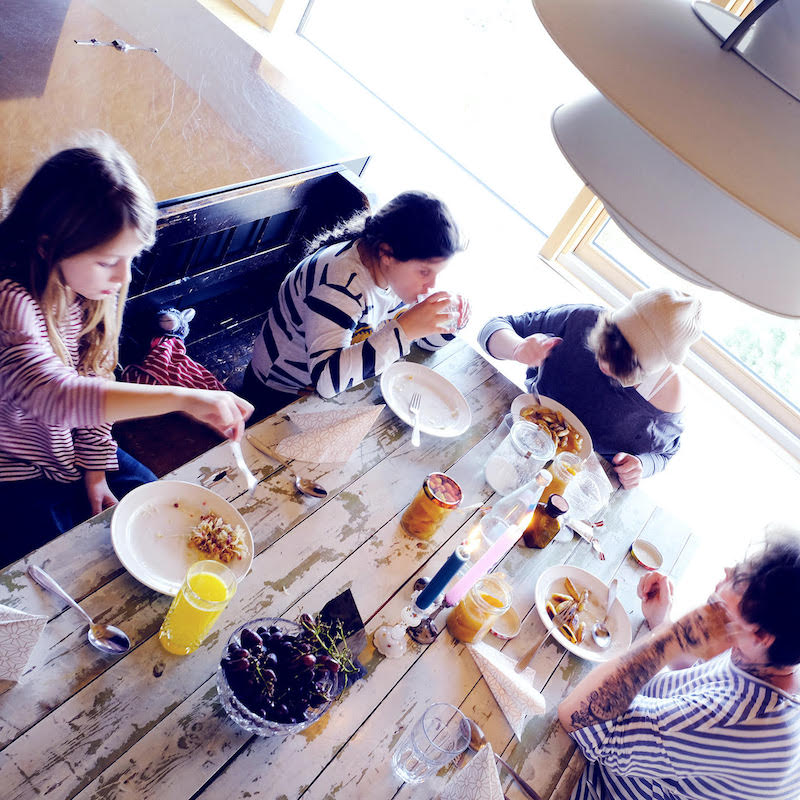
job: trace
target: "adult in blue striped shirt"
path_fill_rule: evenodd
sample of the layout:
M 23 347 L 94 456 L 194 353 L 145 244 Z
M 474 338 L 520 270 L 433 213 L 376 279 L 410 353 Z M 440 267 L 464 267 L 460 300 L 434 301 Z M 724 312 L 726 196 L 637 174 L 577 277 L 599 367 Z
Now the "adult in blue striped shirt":
M 770 535 L 759 552 L 726 573 L 707 604 L 669 623 L 672 587 L 668 579 L 657 572 L 643 577 L 639 587 L 643 612 L 653 632 L 633 646 L 628 653 L 595 668 L 559 706 L 559 718 L 590 762 L 573 792 L 572 800 L 685 800 L 787 800 L 800 796 L 800 533 L 784 531 Z
M 319 236 L 309 247 L 310 254 L 287 275 L 271 305 L 245 375 L 243 393 L 262 415 L 281 408 L 302 394 L 316 391 L 326 399 L 381 373 L 393 362 L 409 353 L 412 342 L 426 349 L 437 349 L 452 339 L 451 295 L 443 291 L 428 295 L 453 255 L 461 248 L 459 233 L 450 212 L 442 201 L 424 192 L 404 192 L 371 215 L 360 214 L 344 224 Z M 458 325 L 466 325 L 466 315 L 462 314 Z

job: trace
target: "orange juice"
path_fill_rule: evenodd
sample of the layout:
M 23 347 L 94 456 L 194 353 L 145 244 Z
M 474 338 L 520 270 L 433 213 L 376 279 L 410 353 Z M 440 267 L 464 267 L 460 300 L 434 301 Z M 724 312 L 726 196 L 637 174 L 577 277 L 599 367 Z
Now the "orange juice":
M 159 639 L 162 645 L 168 652 L 178 655 L 183 655 L 193 652 L 201 643 L 235 592 L 236 582 L 232 572 L 226 567 L 218 562 L 210 561 L 202 561 L 192 565 L 165 618 L 159 634 Z

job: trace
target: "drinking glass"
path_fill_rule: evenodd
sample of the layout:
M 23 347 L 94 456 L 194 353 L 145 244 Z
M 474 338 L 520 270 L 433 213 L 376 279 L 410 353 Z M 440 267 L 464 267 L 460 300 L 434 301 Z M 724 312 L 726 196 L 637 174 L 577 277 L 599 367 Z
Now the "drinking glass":
M 202 560 L 190 565 L 185 578 L 168 611 L 159 632 L 159 641 L 169 653 L 183 655 L 193 652 L 202 642 L 219 616 L 235 593 L 237 584 L 235 574 L 224 564 L 211 560 Z
M 485 466 L 485 477 L 488 484 L 497 492 L 503 495 L 509 494 L 534 478 L 536 474 L 555 454 L 556 449 L 550 433 L 537 424 L 521 420 L 513 421 L 510 432 L 489 457 Z
M 489 444 L 492 450 L 495 450 L 502 442 L 510 432 L 514 421 L 514 417 L 511 413 L 507 413 L 495 430 L 489 437 Z
M 589 520 L 602 510 L 605 504 L 603 492 L 598 479 L 587 470 L 582 470 L 567 484 L 563 494 L 569 505 L 568 516 L 575 519 L 584 520 Z
M 406 782 L 414 784 L 421 783 L 465 750 L 470 740 L 470 728 L 469 721 L 456 707 L 446 703 L 437 703 L 430 706 L 409 730 L 405 732 L 393 751 L 392 766 L 396 775 Z

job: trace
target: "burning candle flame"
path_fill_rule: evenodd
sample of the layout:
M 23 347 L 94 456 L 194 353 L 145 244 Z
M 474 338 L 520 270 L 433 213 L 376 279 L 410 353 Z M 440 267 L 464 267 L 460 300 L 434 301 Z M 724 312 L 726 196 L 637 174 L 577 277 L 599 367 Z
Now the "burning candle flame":
M 471 554 L 479 545 L 482 537 L 480 525 L 476 525 L 468 535 L 466 539 L 462 542 L 462 546 L 466 553 Z

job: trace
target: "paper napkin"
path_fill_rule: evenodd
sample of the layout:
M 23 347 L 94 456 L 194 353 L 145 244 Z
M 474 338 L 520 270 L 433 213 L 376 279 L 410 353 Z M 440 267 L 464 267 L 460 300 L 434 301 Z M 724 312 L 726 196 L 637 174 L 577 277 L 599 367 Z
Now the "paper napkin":
M 47 616 L 30 614 L 5 605 L 0 604 L 0 680 L 17 681 L 27 663 L 29 656 L 39 637 L 47 621 Z
M 468 645 L 469 650 L 517 738 L 521 740 L 523 732 L 528 720 L 531 716 L 544 713 L 546 709 L 544 697 L 533 686 L 534 671 L 528 668 L 521 673 L 516 673 L 514 668 L 516 662 L 482 641 L 475 645 Z
M 381 404 L 310 412 L 304 412 L 300 410 L 290 410 L 285 413 L 300 431 L 283 439 L 276 447 L 279 453 L 286 458 L 315 463 L 346 462 L 369 430 L 385 406 Z
M 440 800 L 503 800 L 504 796 L 499 778 L 491 745 L 488 744 L 472 757 L 464 768 L 455 772 L 440 795 Z

